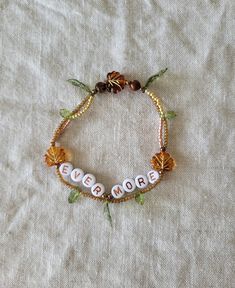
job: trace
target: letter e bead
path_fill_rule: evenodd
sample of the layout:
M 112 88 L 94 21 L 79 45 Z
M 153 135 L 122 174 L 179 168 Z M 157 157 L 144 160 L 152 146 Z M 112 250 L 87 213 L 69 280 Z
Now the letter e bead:
M 96 179 L 94 175 L 92 174 L 87 174 L 83 177 L 82 181 L 83 185 L 88 188 L 92 187 L 95 183 L 96 181 Z
M 60 174 L 63 176 L 69 176 L 71 173 L 73 169 L 73 168 L 72 164 L 68 162 L 65 162 L 61 164 L 59 168 Z
M 152 170 L 148 172 L 147 175 L 148 179 L 151 184 L 155 183 L 159 178 L 159 173 L 157 171 L 153 170 Z

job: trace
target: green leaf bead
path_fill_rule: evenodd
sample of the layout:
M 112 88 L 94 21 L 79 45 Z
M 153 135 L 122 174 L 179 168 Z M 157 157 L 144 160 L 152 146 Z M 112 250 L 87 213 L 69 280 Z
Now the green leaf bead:
M 177 115 L 174 111 L 167 111 L 164 116 L 165 118 L 170 120 L 174 119 Z
M 144 195 L 140 193 L 135 196 L 135 200 L 138 204 L 143 205 L 145 201 L 144 196 Z
M 68 201 L 70 204 L 74 203 L 79 199 L 80 195 L 81 195 L 79 190 L 77 189 L 75 189 L 71 191 L 69 197 L 68 196 Z
M 71 119 L 72 114 L 70 110 L 66 109 L 60 109 L 60 116 L 66 119 Z
M 146 83 L 142 89 L 144 91 L 146 90 L 151 83 L 161 77 L 168 69 L 169 68 L 166 68 L 161 70 L 156 74 L 155 74 L 148 79 Z
M 106 215 L 107 219 L 109 222 L 111 227 L 113 227 L 112 219 L 109 207 L 109 203 L 107 201 L 104 205 L 104 214 Z
M 90 88 L 85 84 L 81 82 L 76 79 L 68 79 L 67 81 L 72 84 L 72 85 L 77 86 L 89 93 L 92 94 L 92 92 Z

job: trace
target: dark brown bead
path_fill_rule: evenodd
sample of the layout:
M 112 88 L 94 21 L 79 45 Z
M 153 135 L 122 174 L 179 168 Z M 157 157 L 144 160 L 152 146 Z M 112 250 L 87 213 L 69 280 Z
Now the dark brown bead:
M 99 82 L 95 85 L 95 89 L 100 93 L 102 93 L 106 91 L 107 90 L 107 86 L 106 83 L 102 82 Z
M 107 197 L 108 200 L 112 200 L 114 198 L 112 194 L 108 194 Z
M 132 81 L 131 81 L 128 83 L 130 87 L 133 91 L 136 91 L 140 89 L 141 87 L 141 85 L 139 81 L 138 80 L 134 80 Z

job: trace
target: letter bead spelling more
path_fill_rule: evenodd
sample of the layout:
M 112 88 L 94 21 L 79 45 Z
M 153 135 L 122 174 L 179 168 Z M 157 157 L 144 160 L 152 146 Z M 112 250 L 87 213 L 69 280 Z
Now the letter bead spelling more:
M 118 184 L 114 186 L 113 185 L 111 192 L 114 198 L 118 199 L 122 197 L 123 196 L 125 192 L 122 186 Z
M 148 180 L 146 176 L 144 175 L 138 175 L 135 179 L 135 183 L 138 188 L 142 189 L 147 187 L 148 185 Z
M 132 192 L 136 189 L 136 185 L 134 180 L 130 178 L 128 178 L 124 180 L 122 185 L 126 193 L 127 191 L 128 193 Z
M 153 184 L 154 183 L 158 180 L 160 176 L 158 172 L 154 170 L 152 170 L 148 172 L 147 175 L 149 183 Z

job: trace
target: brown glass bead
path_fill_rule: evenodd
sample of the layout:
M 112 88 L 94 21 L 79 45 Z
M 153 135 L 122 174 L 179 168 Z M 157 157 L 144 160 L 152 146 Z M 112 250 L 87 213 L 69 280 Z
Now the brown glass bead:
M 117 93 L 121 91 L 122 91 L 127 83 L 127 81 L 123 75 L 118 72 L 114 71 L 113 71 L 107 74 L 107 90 L 116 94 Z
M 102 82 L 99 82 L 95 85 L 95 89 L 100 93 L 102 93 L 106 91 L 107 90 L 107 86 L 106 83 Z
M 132 89 L 130 90 L 136 91 L 140 89 L 141 87 L 141 85 L 139 81 L 138 80 L 135 80 L 131 81 L 128 83 L 130 88 Z
M 112 194 L 108 194 L 107 197 L 108 200 L 112 200 L 114 198 Z

